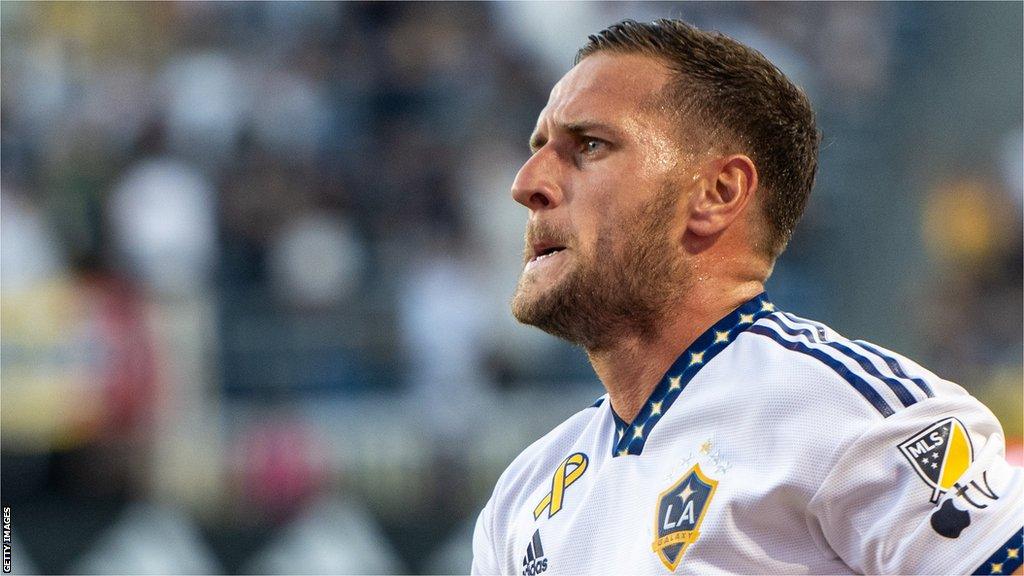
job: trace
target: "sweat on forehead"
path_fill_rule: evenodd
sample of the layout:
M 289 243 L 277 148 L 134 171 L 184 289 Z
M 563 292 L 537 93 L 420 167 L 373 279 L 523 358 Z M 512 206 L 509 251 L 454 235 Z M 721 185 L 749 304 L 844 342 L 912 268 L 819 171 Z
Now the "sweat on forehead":
M 601 54 L 585 60 L 570 70 L 553 88 L 547 104 L 539 116 L 537 125 L 531 140 L 535 142 L 546 140 L 549 130 L 574 131 L 593 126 L 602 126 L 612 130 L 651 129 L 654 123 L 662 119 L 661 103 L 666 101 L 664 92 L 672 72 L 655 58 L 639 55 Z
M 679 92 L 687 89 L 685 80 L 662 58 L 647 54 L 609 51 L 592 54 L 582 59 L 553 87 L 547 104 L 540 114 L 537 125 L 531 137 L 531 148 L 536 149 L 551 137 L 550 131 L 583 132 L 582 128 L 599 125 L 619 134 L 634 132 L 637 138 L 655 137 L 655 132 L 674 141 L 688 156 L 713 150 L 723 151 L 722 132 L 709 129 L 708 124 L 688 107 L 680 108 Z

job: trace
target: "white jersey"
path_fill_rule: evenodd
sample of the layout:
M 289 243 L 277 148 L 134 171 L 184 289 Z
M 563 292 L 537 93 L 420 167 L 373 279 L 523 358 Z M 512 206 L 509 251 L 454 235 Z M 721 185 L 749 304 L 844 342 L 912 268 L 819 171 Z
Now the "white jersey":
M 475 527 L 473 574 L 559 574 L 724 573 L 821 574 L 857 573 L 1008 574 L 1021 565 L 1024 471 L 1006 464 L 1001 426 L 988 409 L 960 388 L 901 356 L 868 343 L 846 340 L 827 327 L 778 311 L 762 293 L 711 327 L 675 362 L 632 423 L 618 419 L 605 395 L 527 448 L 501 476 Z

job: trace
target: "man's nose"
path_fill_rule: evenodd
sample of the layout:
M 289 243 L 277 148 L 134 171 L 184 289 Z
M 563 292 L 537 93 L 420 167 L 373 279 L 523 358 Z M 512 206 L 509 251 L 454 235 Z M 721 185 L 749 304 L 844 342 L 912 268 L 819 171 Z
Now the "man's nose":
M 562 202 L 563 192 L 558 181 L 557 157 L 553 150 L 546 150 L 542 148 L 531 156 L 519 171 L 512 185 L 512 198 L 532 211 L 554 208 Z

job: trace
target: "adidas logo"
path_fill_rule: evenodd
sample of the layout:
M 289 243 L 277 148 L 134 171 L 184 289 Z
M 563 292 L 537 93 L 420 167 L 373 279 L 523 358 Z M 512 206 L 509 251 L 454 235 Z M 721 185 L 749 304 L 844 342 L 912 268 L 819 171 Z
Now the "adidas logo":
M 523 559 L 523 567 L 522 576 L 535 576 L 545 571 L 548 566 L 548 560 L 544 557 L 544 553 L 540 538 L 539 529 L 534 532 L 531 542 L 527 545 L 527 552 Z

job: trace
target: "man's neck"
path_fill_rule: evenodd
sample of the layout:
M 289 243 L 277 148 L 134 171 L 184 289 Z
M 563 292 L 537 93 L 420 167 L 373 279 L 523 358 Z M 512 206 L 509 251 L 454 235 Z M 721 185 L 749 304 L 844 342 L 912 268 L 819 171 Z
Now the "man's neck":
M 693 291 L 668 313 L 652 337 L 628 334 L 611 347 L 597 351 L 588 351 L 588 356 L 595 371 L 607 390 L 614 412 L 627 423 L 632 421 L 671 365 L 700 335 L 731 311 L 764 290 L 763 282 L 749 281 L 724 290 L 711 290 Z

